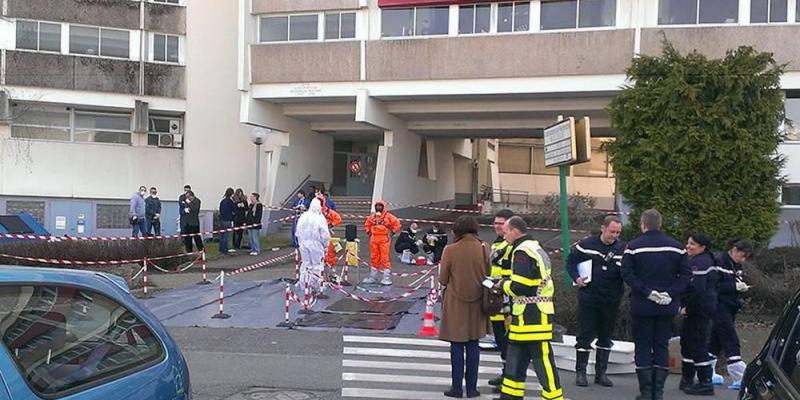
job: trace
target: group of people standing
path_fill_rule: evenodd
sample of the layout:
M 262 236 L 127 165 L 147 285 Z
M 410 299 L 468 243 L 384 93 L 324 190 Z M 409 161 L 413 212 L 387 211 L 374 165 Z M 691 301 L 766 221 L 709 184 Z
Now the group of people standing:
M 299 288 L 307 289 L 318 298 L 326 298 L 322 284 L 322 277 L 325 265 L 335 265 L 337 261 L 336 247 L 332 239 L 335 227 L 341 225 L 342 219 L 339 213 L 335 210 L 335 204 L 323 189 L 312 186 L 307 194 L 303 191 L 299 191 L 292 207 L 298 217 L 293 220 L 292 231 L 292 238 L 293 244 L 299 251 L 301 260 L 300 273 L 300 278 L 297 284 Z
M 643 212 L 640 221 L 641 235 L 626 245 L 619 238 L 622 228 L 622 222 L 615 216 L 606 217 L 601 226 L 601 234 L 583 239 L 575 245 L 568 259 L 568 271 L 578 289 L 580 331 L 576 341 L 576 385 L 588 387 L 587 370 L 592 344 L 596 338 L 595 383 L 609 387 L 614 385 L 606 375 L 609 357 L 613 344 L 612 337 L 625 284 L 631 288 L 632 333 L 635 345 L 635 364 L 640 393 L 636 400 L 662 400 L 669 371 L 668 343 L 673 331 L 673 320 L 679 313 L 683 315 L 681 339 L 682 375 L 679 388 L 687 394 L 709 396 L 714 395 L 713 376 L 717 356 L 724 352 L 735 385 L 741 381 L 745 366 L 742 361 L 734 321 L 741 304 L 738 295 L 749 288 L 741 279 L 741 265 L 752 253 L 752 246 L 744 240 L 733 239 L 725 252 L 713 253 L 710 239 L 702 233 L 691 233 L 684 245 L 661 232 L 662 218 L 658 211 L 651 209 Z
M 219 248 L 220 254 L 228 254 L 242 248 L 242 242 L 246 225 L 248 234 L 250 247 L 250 256 L 257 256 L 261 253 L 260 242 L 260 230 L 262 226 L 263 206 L 260 202 L 260 195 L 254 192 L 246 196 L 242 188 L 227 188 L 219 205 L 220 217 L 220 229 L 223 230 L 220 235 Z M 239 228 L 232 231 L 233 241 L 233 248 L 230 247 L 229 238 L 230 234 L 227 230 L 233 228 Z
M 149 188 L 149 196 L 147 186 L 140 186 L 138 191 L 132 195 L 130 199 L 129 220 L 132 230 L 132 237 L 143 236 L 161 236 L 161 202 L 158 196 L 158 192 L 156 187 Z

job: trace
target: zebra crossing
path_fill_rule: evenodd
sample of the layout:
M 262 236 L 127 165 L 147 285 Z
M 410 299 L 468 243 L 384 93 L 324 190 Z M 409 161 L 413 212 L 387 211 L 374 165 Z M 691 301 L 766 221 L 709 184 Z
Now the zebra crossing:
M 451 386 L 449 344 L 440 340 L 415 337 L 391 336 L 370 336 L 344 335 L 342 371 L 342 399 L 395 399 L 436 400 L 449 399 L 442 394 Z M 482 351 L 480 360 L 478 389 L 482 395 L 479 399 L 492 399 L 498 397 L 487 384 L 488 380 L 501 374 L 502 363 L 499 353 Z M 541 387 L 537 382 L 533 371 L 529 370 L 528 374 L 526 399 L 539 399 Z

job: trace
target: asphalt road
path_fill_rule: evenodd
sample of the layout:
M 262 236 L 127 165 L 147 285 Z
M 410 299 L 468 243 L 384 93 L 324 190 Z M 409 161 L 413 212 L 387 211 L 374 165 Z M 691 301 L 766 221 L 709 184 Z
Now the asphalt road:
M 328 332 L 306 332 L 297 330 L 193 328 L 170 328 L 171 333 L 178 342 L 189 364 L 192 388 L 195 400 L 202 400 L 341 399 L 343 343 L 341 334 Z M 616 387 L 609 389 L 593 385 L 588 388 L 574 387 L 574 373 L 559 371 L 567 398 L 582 400 L 606 400 L 633 399 L 637 392 L 636 378 L 632 375 L 612 376 Z M 684 395 L 677 390 L 678 376 L 673 374 L 667 382 L 666 399 L 685 400 L 696 398 Z M 726 400 L 737 399 L 734 391 L 719 388 L 715 398 Z M 482 398 L 492 398 L 486 393 Z M 442 391 L 448 388 L 442 385 Z

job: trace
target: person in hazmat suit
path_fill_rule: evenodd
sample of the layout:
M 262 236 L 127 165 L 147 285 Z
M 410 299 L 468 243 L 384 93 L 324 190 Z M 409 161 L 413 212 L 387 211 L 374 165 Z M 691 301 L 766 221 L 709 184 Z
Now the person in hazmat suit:
M 323 262 L 330 239 L 330 233 L 327 220 L 322 213 L 322 207 L 319 199 L 313 199 L 310 204 L 309 210 L 301 215 L 298 220 L 296 231 L 296 237 L 299 245 L 299 249 L 301 257 L 301 268 L 300 279 L 297 284 L 299 289 L 305 289 L 307 286 L 313 293 L 321 293 L 321 278 L 324 266 Z
M 362 282 L 366 284 L 373 284 L 377 282 L 377 276 L 379 271 L 383 271 L 383 277 L 380 281 L 380 285 L 391 285 L 391 261 L 390 257 L 392 236 L 398 233 L 401 229 L 401 222 L 393 215 L 386 210 L 386 203 L 382 201 L 377 201 L 374 207 L 375 212 L 368 217 L 365 222 L 365 230 L 370 238 L 371 274 Z

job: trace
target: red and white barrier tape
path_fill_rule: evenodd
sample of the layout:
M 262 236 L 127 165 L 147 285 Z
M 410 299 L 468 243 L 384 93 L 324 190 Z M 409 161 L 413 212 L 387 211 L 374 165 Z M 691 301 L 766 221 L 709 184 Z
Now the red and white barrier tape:
M 295 253 L 290 253 L 285 255 L 263 261 L 239 268 L 224 274 L 230 277 L 239 274 L 248 272 L 268 266 L 279 262 L 291 260 Z
M 200 254 L 186 266 L 182 268 L 175 270 L 168 270 L 161 267 L 154 263 L 149 259 L 147 260 L 150 266 L 154 267 L 157 270 L 163 273 L 170 274 L 182 273 L 194 266 L 196 263 L 202 259 L 202 254 Z
M 58 236 L 46 235 L 24 234 L 14 234 L 0 233 L 0 239 L 9 239 L 44 240 L 56 242 L 69 241 L 127 241 L 156 240 L 177 239 L 189 237 L 214 235 L 249 229 L 268 224 L 283 222 L 296 218 L 295 214 L 294 215 L 270 221 L 263 224 L 253 224 L 217 230 L 188 234 L 163 235 L 159 236 L 89 236 L 85 237 L 71 236 Z
M 134 259 L 108 260 L 77 260 L 61 259 L 20 256 L 0 253 L 0 258 L 5 258 L 26 261 L 37 262 L 42 264 L 61 265 L 99 266 L 112 265 L 118 265 L 140 263 L 144 261 L 145 259 L 149 261 L 156 260 L 162 260 L 186 256 L 198 255 L 202 252 L 194 252 L 192 253 L 184 253 L 173 255 L 154 257 L 150 257 Z

